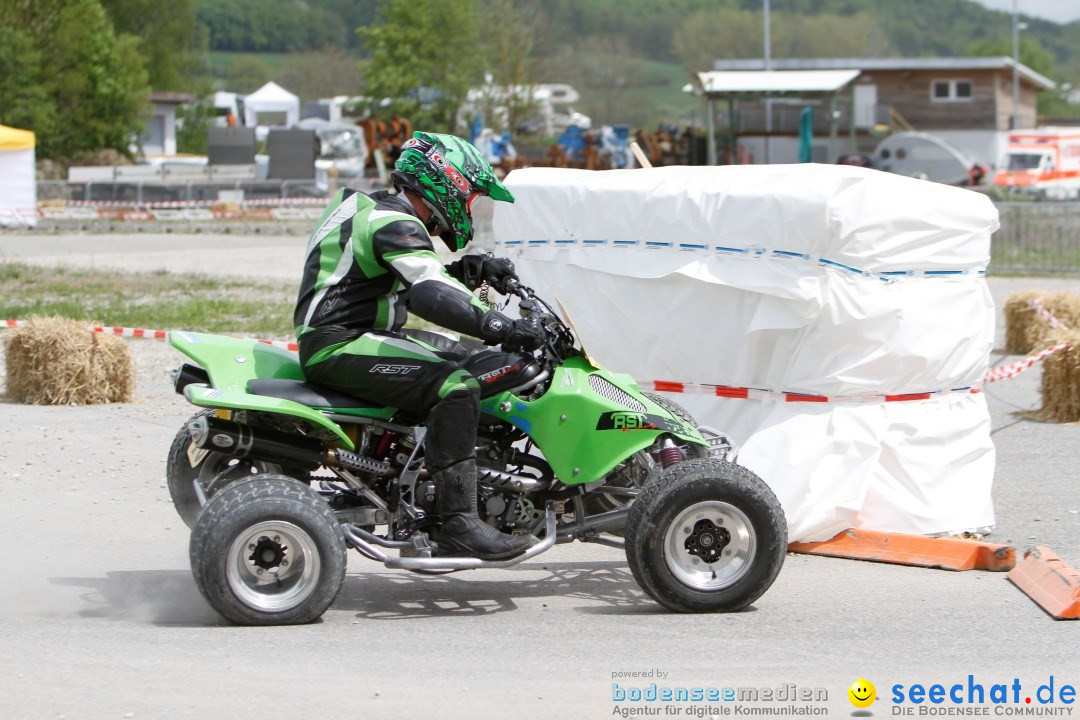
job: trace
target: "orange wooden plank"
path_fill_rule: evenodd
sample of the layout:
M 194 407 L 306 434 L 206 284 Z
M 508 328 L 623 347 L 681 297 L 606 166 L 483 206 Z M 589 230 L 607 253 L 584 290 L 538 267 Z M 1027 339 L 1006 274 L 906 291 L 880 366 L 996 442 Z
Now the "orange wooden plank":
M 1058 619 L 1073 619 L 1080 618 L 1080 572 L 1072 568 L 1054 552 L 1045 546 L 1038 546 L 1025 553 L 1024 560 L 1008 573 L 1008 579 L 1052 616 Z
M 948 538 L 936 538 L 911 534 L 849 529 L 826 541 L 790 544 L 788 548 L 791 552 L 961 571 L 970 570 L 1006 571 L 1016 566 L 1016 551 L 1011 546 L 999 545 L 971 540 Z

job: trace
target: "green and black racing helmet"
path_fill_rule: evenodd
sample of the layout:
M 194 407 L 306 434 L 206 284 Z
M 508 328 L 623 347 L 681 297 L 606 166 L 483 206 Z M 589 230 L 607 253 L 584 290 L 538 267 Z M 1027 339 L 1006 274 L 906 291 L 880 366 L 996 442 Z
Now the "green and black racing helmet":
M 490 196 L 493 200 L 514 202 L 514 197 L 499 180 L 491 166 L 476 147 L 464 140 L 452 135 L 417 131 L 403 145 L 392 176 L 393 184 L 399 191 L 406 187 L 415 191 L 433 212 L 434 218 L 441 227 L 443 240 L 453 252 L 463 248 L 473 239 L 472 202 L 479 196 Z

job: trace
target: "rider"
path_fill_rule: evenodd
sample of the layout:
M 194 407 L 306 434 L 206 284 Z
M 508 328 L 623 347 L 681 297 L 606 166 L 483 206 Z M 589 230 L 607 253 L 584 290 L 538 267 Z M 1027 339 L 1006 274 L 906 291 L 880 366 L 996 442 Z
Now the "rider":
M 463 249 L 473 237 L 471 203 L 482 194 L 500 202 L 515 200 L 474 145 L 451 135 L 417 132 L 403 146 L 392 176 L 394 190 L 363 194 L 349 188 L 336 193 L 310 239 L 294 319 L 303 369 L 309 381 L 349 394 L 426 416 L 425 462 L 438 486 L 438 510 L 442 521 L 439 554 L 499 558 L 521 553 L 532 539 L 507 535 L 481 521 L 477 514 L 475 447 L 479 412 L 479 382 L 458 364 L 466 356 L 462 347 L 434 333 L 401 332 L 409 311 L 439 326 L 515 350 L 533 351 L 544 342 L 543 331 L 535 321 L 513 320 L 485 306 L 471 292 L 485 281 L 502 292 L 516 276 L 510 260 L 470 254 L 445 267 L 434 252 L 431 235 L 439 235 L 452 252 Z

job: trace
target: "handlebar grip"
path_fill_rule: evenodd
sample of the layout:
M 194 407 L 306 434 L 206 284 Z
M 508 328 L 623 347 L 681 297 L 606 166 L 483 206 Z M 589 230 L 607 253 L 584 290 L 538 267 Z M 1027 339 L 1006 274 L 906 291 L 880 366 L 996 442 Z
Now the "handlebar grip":
M 505 293 L 517 295 L 522 298 L 526 298 L 528 294 L 525 287 L 518 281 L 512 278 L 507 278 L 504 283 Z

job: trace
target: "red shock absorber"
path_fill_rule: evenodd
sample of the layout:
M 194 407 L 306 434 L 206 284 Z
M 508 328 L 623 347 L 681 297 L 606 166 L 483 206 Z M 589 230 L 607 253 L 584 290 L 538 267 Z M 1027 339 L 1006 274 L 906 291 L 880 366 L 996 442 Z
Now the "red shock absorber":
M 378 460 L 381 461 L 385 460 L 394 435 L 394 433 L 385 430 L 379 438 L 373 457 Z
M 683 461 L 683 452 L 668 439 L 659 453 L 662 468 L 667 469 Z

